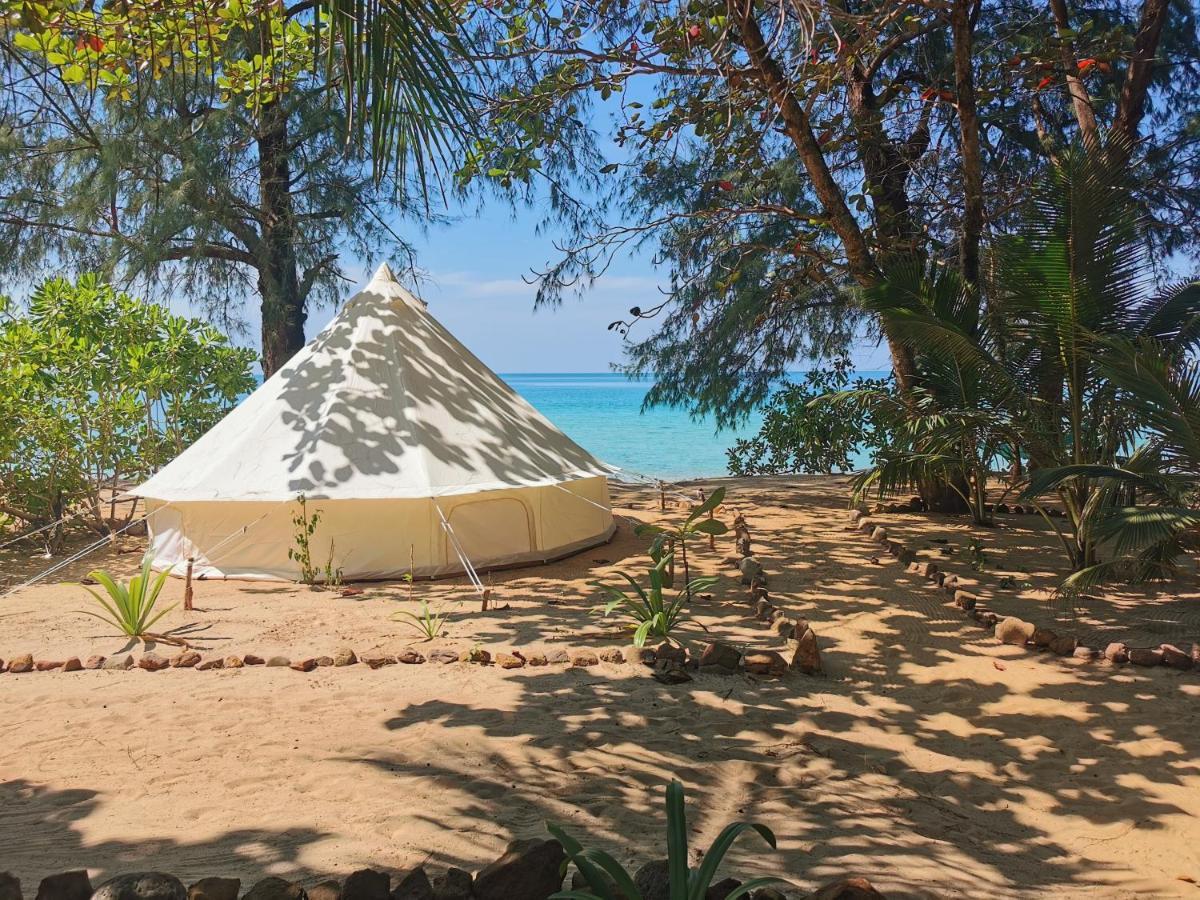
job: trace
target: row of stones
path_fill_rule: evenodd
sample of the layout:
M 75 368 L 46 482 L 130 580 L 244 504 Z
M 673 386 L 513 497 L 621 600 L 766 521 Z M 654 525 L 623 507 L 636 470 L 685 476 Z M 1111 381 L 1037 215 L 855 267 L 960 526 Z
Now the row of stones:
M 368 868 L 354 872 L 342 882 L 328 880 L 308 888 L 275 876 L 256 882 L 240 900 L 546 900 L 564 888 L 566 854 L 557 840 L 526 839 L 511 842 L 502 857 L 474 874 L 454 866 L 430 876 L 421 866 L 402 874 L 394 885 L 389 873 Z M 79 870 L 49 876 L 41 881 L 35 900 L 239 900 L 241 881 L 235 878 L 207 877 L 186 888 L 176 876 L 157 872 L 130 873 L 110 879 L 93 890 L 87 871 Z M 660 860 L 645 864 L 634 873 L 633 881 L 642 900 L 669 900 L 672 896 L 668 861 Z M 831 882 L 810 895 L 811 900 L 873 900 L 884 897 L 864 878 L 848 878 Z M 0 872 L 0 900 L 23 900 L 19 880 L 10 874 Z M 742 885 L 737 879 L 727 878 L 709 887 L 704 900 L 723 900 Z M 762 888 L 745 895 L 752 900 L 787 900 L 783 893 L 773 888 Z M 577 870 L 571 878 L 571 890 L 585 890 L 587 886 Z
M 769 628 L 780 638 L 794 644 L 790 661 L 777 651 L 760 651 L 754 654 L 754 659 L 746 663 L 747 670 L 755 673 L 778 675 L 789 669 L 809 675 L 819 674 L 822 670 L 819 648 L 814 630 L 805 619 L 793 618 L 771 601 L 765 571 L 759 560 L 749 554 L 738 557 L 728 557 L 726 561 L 739 569 L 742 584 L 749 587 L 754 618 Z
M 872 509 L 874 514 L 889 513 L 918 513 L 925 512 L 927 508 L 925 502 L 919 497 L 913 497 L 908 502 L 876 503 Z M 1010 505 L 1002 502 L 994 505 L 987 505 L 987 511 L 997 514 L 1027 515 L 1037 515 L 1038 509 L 1034 506 L 1024 506 L 1020 504 Z M 1049 507 L 1044 510 L 1047 516 L 1058 518 L 1064 517 L 1065 513 L 1061 510 L 1053 507 Z
M 397 654 L 370 654 L 359 658 L 352 648 L 342 648 L 332 656 L 308 657 L 294 661 L 284 656 L 263 657 L 252 654 L 205 658 L 194 650 L 186 649 L 173 656 L 167 656 L 151 651 L 137 657 L 127 654 L 111 657 L 91 656 L 85 662 L 74 656 L 65 660 L 37 660 L 29 653 L 12 658 L 7 664 L 0 659 L 0 671 L 15 674 L 32 672 L 142 669 L 148 671 L 158 671 L 169 668 L 205 670 L 240 669 L 246 666 L 280 667 L 308 673 L 319 667 L 342 667 L 362 663 L 373 669 L 396 664 L 422 664 L 428 661 L 442 663 L 466 662 L 485 665 L 494 664 L 507 669 L 564 664 L 576 667 L 590 667 L 602 662 L 623 663 L 626 657 L 619 648 L 556 650 L 546 653 L 515 650 L 493 653 L 479 647 L 461 651 L 437 649 L 426 655 L 410 647 Z
M 992 629 L 1000 643 L 1046 649 L 1056 654 L 1089 661 L 1102 657 L 1117 665 L 1128 663 L 1149 667 L 1164 665 L 1181 670 L 1200 669 L 1200 642 L 1192 643 L 1189 653 L 1174 645 L 1165 643 L 1153 648 L 1132 648 L 1122 642 L 1110 642 L 1103 651 L 1082 645 L 1075 636 L 1060 634 L 1016 617 L 1001 617 L 981 606 L 976 595 L 959 587 L 959 577 L 942 571 L 933 562 L 917 562 L 915 552 L 889 537 L 887 529 L 868 517 L 862 509 L 850 510 L 851 525 L 885 548 L 908 571 L 923 577 L 950 596 L 955 605 L 985 628 Z

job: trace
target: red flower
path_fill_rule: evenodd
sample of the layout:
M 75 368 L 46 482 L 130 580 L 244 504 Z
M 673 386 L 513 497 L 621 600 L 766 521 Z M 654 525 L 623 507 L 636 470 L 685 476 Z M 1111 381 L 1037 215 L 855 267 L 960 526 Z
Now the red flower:
M 1035 91 L 1040 91 L 1052 84 L 1054 80 L 1052 76 L 1046 76 L 1038 82 L 1035 88 Z
M 1080 74 L 1082 74 L 1092 67 L 1095 66 L 1097 61 L 1093 58 L 1087 58 L 1085 59 L 1078 60 L 1077 64 Z
M 733 183 L 727 180 L 723 180 L 718 182 L 718 187 L 723 191 L 729 192 L 734 190 L 734 186 Z
M 688 30 L 688 35 L 693 39 L 698 39 L 701 35 L 701 27 L 697 24 L 693 24 Z

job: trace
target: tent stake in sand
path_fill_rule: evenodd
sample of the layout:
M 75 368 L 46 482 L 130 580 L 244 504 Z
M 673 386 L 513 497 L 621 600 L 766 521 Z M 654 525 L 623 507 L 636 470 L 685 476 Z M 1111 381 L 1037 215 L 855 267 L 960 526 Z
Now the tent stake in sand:
M 184 610 L 193 611 L 193 579 L 194 557 L 190 556 L 187 559 L 186 577 L 183 606 Z

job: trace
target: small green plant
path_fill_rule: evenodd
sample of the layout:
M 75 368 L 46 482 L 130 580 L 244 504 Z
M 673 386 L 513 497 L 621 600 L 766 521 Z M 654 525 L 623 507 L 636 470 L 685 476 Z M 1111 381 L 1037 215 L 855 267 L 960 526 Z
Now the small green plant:
M 703 862 L 696 870 L 689 867 L 688 835 L 684 802 L 684 789 L 680 782 L 672 780 L 666 790 L 667 850 L 670 900 L 705 900 L 721 862 L 737 838 L 746 831 L 756 831 L 772 849 L 776 848 L 776 838 L 769 828 L 758 823 L 734 822 L 725 827 L 702 858 Z M 561 891 L 550 896 L 552 900 L 644 900 L 631 876 L 610 854 L 598 849 L 586 849 L 559 826 L 548 823 L 547 828 L 563 847 L 568 860 L 576 866 L 588 885 L 588 890 Z M 780 883 L 782 878 L 760 877 L 750 880 L 726 894 L 723 900 L 738 900 L 767 885 Z
M 432 609 L 427 601 L 422 600 L 419 613 L 407 610 L 401 610 L 393 613 L 392 620 L 400 621 L 413 627 L 428 641 L 437 638 L 442 632 L 448 618 L 447 614 Z
M 675 550 L 679 552 L 685 586 L 684 597 L 690 602 L 693 589 L 691 584 L 687 553 L 687 539 L 700 534 L 717 536 L 728 532 L 728 526 L 711 516 L 712 512 L 720 506 L 725 496 L 726 490 L 723 486 L 718 488 L 700 504 L 692 510 L 684 522 L 674 526 L 665 526 L 649 523 L 640 524 L 634 531 L 639 535 L 655 535 L 648 552 L 657 565 L 662 559 L 672 558 Z M 667 586 L 674 587 L 673 564 L 665 570 L 669 573 Z
M 316 509 L 310 517 L 307 513 L 306 498 L 302 493 L 297 495 L 296 501 L 300 510 L 293 516 L 292 521 L 296 529 L 294 533 L 294 546 L 288 550 L 288 558 L 298 563 L 300 570 L 300 581 L 311 586 L 316 584 L 320 573 L 312 560 L 311 541 L 321 517 L 321 511 Z M 332 561 L 332 543 L 331 545 L 331 563 Z
M 126 586 L 118 582 L 103 570 L 93 570 L 87 577 L 101 585 L 107 595 L 107 599 L 86 585 L 82 585 L 103 609 L 103 613 L 90 610 L 80 610 L 84 613 L 114 626 L 122 633 L 130 637 L 144 640 L 150 636 L 149 629 L 172 609 L 174 605 L 155 611 L 156 603 L 169 572 L 165 571 L 154 577 L 151 567 L 153 558 L 148 552 L 143 558 L 141 571 Z
M 642 648 L 650 635 L 666 639 L 685 612 L 686 603 L 692 592 L 702 591 L 716 583 L 719 579 L 712 575 L 692 580 L 670 601 L 663 597 L 663 588 L 669 584 L 667 573 L 673 561 L 673 553 L 666 553 L 658 558 L 655 565 L 649 569 L 649 590 L 643 588 L 634 578 L 623 572 L 619 573 L 633 587 L 633 592 L 597 581 L 591 583 L 605 594 L 607 601 L 601 609 L 605 617 L 619 609 L 631 620 L 630 627 L 634 629 L 633 644 Z
M 327 589 L 336 589 L 342 586 L 343 582 L 343 569 L 339 566 L 335 567 L 334 563 L 335 547 L 334 542 L 331 538 L 329 553 L 324 569 L 324 584 Z

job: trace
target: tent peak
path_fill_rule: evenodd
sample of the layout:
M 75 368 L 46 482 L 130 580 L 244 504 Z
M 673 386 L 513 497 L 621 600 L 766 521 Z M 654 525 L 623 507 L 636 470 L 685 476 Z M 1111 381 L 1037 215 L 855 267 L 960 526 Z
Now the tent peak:
M 380 265 L 371 279 L 371 283 L 400 283 L 386 261 Z

